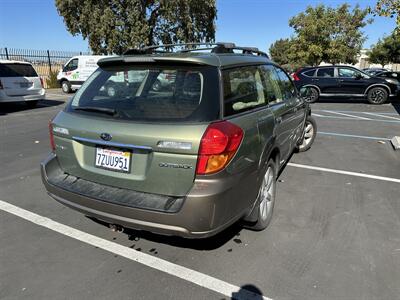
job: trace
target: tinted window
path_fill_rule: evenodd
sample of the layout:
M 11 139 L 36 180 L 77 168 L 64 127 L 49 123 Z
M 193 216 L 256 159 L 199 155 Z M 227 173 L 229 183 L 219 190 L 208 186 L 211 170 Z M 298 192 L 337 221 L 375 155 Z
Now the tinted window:
M 6 63 L 8 64 L 0 64 L 0 77 L 36 77 L 38 76 L 36 72 L 32 66 L 28 64 L 10 64 Z
M 99 69 L 86 81 L 73 98 L 67 110 L 78 113 L 95 114 L 113 118 L 143 121 L 164 121 L 168 122 L 181 121 L 211 121 L 219 118 L 218 73 L 216 69 L 211 67 L 178 67 L 159 67 L 145 68 L 122 66 L 116 66 L 105 69 Z
M 280 89 L 282 93 L 283 100 L 286 101 L 296 97 L 296 91 L 294 86 L 292 82 L 289 77 L 282 69 L 275 67 L 275 69 L 278 75 L 280 85 Z
M 73 59 L 64 67 L 63 71 L 65 72 L 68 71 L 72 71 L 78 68 L 78 59 Z
M 362 76 L 360 72 L 356 70 L 347 68 L 339 68 L 338 71 L 339 77 L 344 78 L 356 78 L 358 76 Z
M 283 101 L 283 97 L 282 92 L 280 88 L 280 80 L 277 72 L 275 68 L 271 65 L 267 65 L 262 67 L 263 71 L 263 79 L 264 91 L 266 99 L 269 104 L 274 104 L 279 103 Z
M 245 67 L 227 70 L 223 71 L 224 99 L 224 112 L 225 116 L 233 115 L 248 110 L 265 105 L 265 101 L 264 88 L 262 82 L 260 67 L 252 66 L 250 67 Z
M 307 76 L 312 77 L 315 75 L 315 69 L 310 70 L 305 72 L 302 73 Z
M 334 68 L 320 68 L 322 69 L 318 69 L 317 73 L 317 77 L 334 77 Z

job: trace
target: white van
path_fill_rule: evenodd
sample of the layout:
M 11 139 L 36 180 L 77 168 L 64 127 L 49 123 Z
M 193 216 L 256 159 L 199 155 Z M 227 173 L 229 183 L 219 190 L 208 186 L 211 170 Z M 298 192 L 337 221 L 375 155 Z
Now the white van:
M 0 103 L 5 102 L 25 102 L 30 107 L 34 107 L 37 105 L 38 101 L 45 98 L 45 91 L 42 80 L 38 75 L 32 65 L 27 62 L 8 60 L 0 60 Z
M 69 93 L 74 90 L 77 90 L 86 80 L 98 67 L 97 63 L 99 59 L 107 57 L 108 56 L 97 56 L 94 55 L 90 56 L 75 56 L 70 59 L 59 72 L 57 76 L 57 79 L 61 86 L 63 93 Z

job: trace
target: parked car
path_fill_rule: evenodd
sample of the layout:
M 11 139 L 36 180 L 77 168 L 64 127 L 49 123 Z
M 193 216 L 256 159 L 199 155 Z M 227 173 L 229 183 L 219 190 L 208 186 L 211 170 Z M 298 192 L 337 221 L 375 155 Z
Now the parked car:
M 43 86 L 42 78 L 40 78 L 31 64 L 27 62 L 8 60 L 0 60 L 0 103 L 9 102 L 25 102 L 27 106 L 34 107 L 37 105 L 38 101 L 45 98 L 45 90 Z
M 237 47 L 233 44 L 215 44 L 210 53 L 178 52 L 165 54 L 129 55 L 103 59 L 98 62 L 99 67 L 67 105 L 49 124 L 52 152 L 41 164 L 42 179 L 49 195 L 56 200 L 93 218 L 117 226 L 194 238 L 214 235 L 242 218 L 252 228 L 259 230 L 265 229 L 271 220 L 275 199 L 277 175 L 295 149 L 306 152 L 313 143 L 317 129 L 308 104 L 302 100 L 289 76 L 264 53 L 253 48 Z M 120 72 L 128 72 L 126 78 L 138 78 L 137 74 L 144 71 L 148 74 L 139 81 L 128 81 L 123 91 L 116 96 L 101 92 L 102 87 L 113 83 Z M 153 89 L 160 75 L 166 73 L 175 78 L 170 89 L 165 90 Z M 143 50 L 146 54 L 157 45 Z M 232 53 L 234 48 L 244 53 Z
M 372 104 L 383 104 L 391 97 L 395 97 L 400 95 L 400 87 L 397 83 L 389 82 L 383 78 L 373 77 L 353 67 L 345 66 L 323 66 L 319 67 L 310 67 L 304 68 L 295 73 L 294 78 L 294 82 L 305 98 L 308 103 L 316 102 L 321 97 L 346 97 L 365 98 Z
M 397 72 L 385 71 L 383 72 L 378 73 L 374 76 L 384 78 L 387 82 L 398 84 L 400 80 L 400 72 Z
M 70 93 L 75 90 L 79 89 L 80 87 L 88 78 L 98 67 L 97 64 L 98 60 L 106 56 L 97 56 L 92 55 L 88 56 L 75 56 L 70 59 L 62 68 L 57 75 L 57 80 L 61 86 L 63 93 Z

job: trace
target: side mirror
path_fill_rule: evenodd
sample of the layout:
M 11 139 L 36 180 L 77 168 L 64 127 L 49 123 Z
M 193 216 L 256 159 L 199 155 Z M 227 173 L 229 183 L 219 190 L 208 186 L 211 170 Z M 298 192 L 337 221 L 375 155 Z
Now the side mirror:
M 355 79 L 359 80 L 364 78 L 363 77 L 361 74 L 357 74 L 355 78 Z

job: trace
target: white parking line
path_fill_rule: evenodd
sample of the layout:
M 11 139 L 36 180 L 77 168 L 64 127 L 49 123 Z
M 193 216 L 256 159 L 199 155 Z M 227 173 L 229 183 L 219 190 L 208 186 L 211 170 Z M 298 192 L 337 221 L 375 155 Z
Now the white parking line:
M 385 123 L 400 123 L 400 119 L 399 121 L 393 120 L 372 119 L 357 119 L 349 117 L 331 116 L 329 116 L 317 114 L 312 113 L 312 115 L 320 118 L 337 119 L 347 120 L 352 121 L 369 121 Z
M 321 110 L 324 112 L 329 113 L 336 114 L 349 117 L 352 118 L 360 119 L 365 120 L 371 120 L 370 118 L 360 117 L 361 116 L 352 115 L 344 113 L 333 111 L 325 110 Z
M 54 94 L 50 93 L 46 93 L 46 96 L 58 97 L 67 98 L 72 97 L 68 95 Z
M 370 112 L 360 111 L 343 110 L 327 110 L 329 111 L 333 112 L 350 113 L 350 114 L 355 113 L 368 113 Z M 399 113 L 391 112 L 378 112 L 376 113 L 387 115 L 399 115 Z M 313 108 L 312 111 L 326 111 L 326 110 L 316 109 Z
M 247 290 L 241 289 L 237 286 L 213 277 L 167 261 L 153 256 L 107 240 L 71 227 L 52 220 L 16 206 L 4 201 L 0 200 L 0 210 L 4 211 L 24 219 L 38 225 L 49 229 L 64 235 L 107 251 L 124 257 L 131 260 L 149 267 L 174 276 L 197 285 L 219 293 L 228 297 L 232 297 L 232 294 L 240 291 L 240 295 L 235 299 L 242 300 L 256 300 L 260 299 L 269 300 L 273 299 L 268 298 Z
M 364 114 L 372 115 L 373 116 L 377 116 L 383 118 L 388 118 L 390 119 L 399 120 L 400 122 L 400 118 L 398 118 L 391 116 L 385 115 L 374 113 L 372 113 L 364 112 Z
M 289 163 L 286 165 L 299 168 L 308 169 L 326 172 L 340 174 L 359 177 L 374 179 L 378 180 L 385 181 L 400 183 L 400 179 L 387 177 L 373 175 L 356 172 L 345 171 L 343 170 L 332 169 L 320 167 L 306 165 L 294 163 Z
M 326 135 L 339 136 L 343 137 L 358 138 L 364 139 L 381 140 L 390 140 L 390 138 L 377 137 L 369 136 L 354 135 L 348 134 L 337 133 L 329 132 L 323 132 L 319 131 L 318 130 L 317 135 L 321 134 L 322 135 Z

